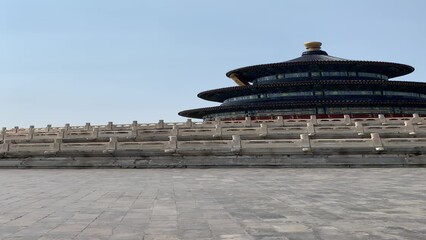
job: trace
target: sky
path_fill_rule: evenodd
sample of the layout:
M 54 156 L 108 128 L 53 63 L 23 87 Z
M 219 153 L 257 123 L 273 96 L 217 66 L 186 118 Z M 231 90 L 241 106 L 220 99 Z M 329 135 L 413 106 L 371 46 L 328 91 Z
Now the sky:
M 29 126 L 43 127 L 47 125 L 62 126 L 66 123 L 73 125 L 102 124 L 109 122 L 124 124 L 136 120 L 142 123 L 157 122 L 160 118 L 167 122 L 179 122 L 187 120 L 176 114 L 182 110 L 219 105 L 197 98 L 198 92 L 224 87 L 235 86 L 234 82 L 224 75 L 228 71 L 245 66 L 285 61 L 300 56 L 304 50 L 303 43 L 309 41 L 322 41 L 322 48 L 330 55 L 349 59 L 397 62 L 407 64 L 416 68 L 415 72 L 397 80 L 426 81 L 426 13 L 426 0 L 362 0 L 352 1 L 330 0 L 315 1 L 301 0 L 150 0 L 0 0 L 0 127 Z

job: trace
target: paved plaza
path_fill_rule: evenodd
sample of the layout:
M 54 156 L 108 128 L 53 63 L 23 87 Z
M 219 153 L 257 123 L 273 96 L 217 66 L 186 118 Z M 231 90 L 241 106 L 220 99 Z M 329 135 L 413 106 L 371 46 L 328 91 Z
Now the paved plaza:
M 229 240 L 252 239 L 274 240 L 295 239 L 305 240 L 318 239 L 426 239 L 426 168 L 400 169 L 288 169 L 246 168 L 242 169 L 100 169 L 0 170 L 0 239 L 146 239 L 218 239 Z

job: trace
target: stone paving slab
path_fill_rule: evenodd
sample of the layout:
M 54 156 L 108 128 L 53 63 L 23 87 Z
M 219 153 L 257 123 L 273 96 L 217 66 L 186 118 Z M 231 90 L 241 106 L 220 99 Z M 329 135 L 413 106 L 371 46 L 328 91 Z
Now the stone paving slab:
M 270 169 L 266 168 L 216 169 L 50 169 L 0 170 L 0 239 L 41 239 L 45 240 L 60 239 L 108 239 L 112 240 L 141 239 L 149 240 L 194 239 L 241 240 L 245 239 L 274 240 L 346 239 L 375 240 L 426 239 L 426 168 L 334 169 Z

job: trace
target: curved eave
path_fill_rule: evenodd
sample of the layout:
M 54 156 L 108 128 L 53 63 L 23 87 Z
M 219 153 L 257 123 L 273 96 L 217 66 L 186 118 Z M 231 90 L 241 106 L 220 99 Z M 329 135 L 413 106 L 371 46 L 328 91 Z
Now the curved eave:
M 361 88 L 364 86 L 368 86 L 367 88 L 375 87 L 386 88 L 391 88 L 401 90 L 407 90 L 419 93 L 426 93 L 426 83 L 420 82 L 398 81 L 361 80 L 310 80 L 308 81 L 292 81 L 269 84 L 255 85 L 237 86 L 217 89 L 201 92 L 197 96 L 205 100 L 217 102 L 222 102 L 228 98 L 252 94 L 262 93 L 266 91 L 271 92 L 285 91 L 286 89 L 293 88 L 306 88 L 316 86 L 316 88 L 322 88 L 317 86 L 339 87 L 343 86 L 347 89 L 349 85 L 355 88 Z
M 194 118 L 202 118 L 207 115 L 211 114 L 229 112 L 243 111 L 258 110 L 281 109 L 303 108 L 324 107 L 337 107 L 341 106 L 350 107 L 369 106 L 373 107 L 378 106 L 395 106 L 399 107 L 403 106 L 414 107 L 426 107 L 426 101 L 422 101 L 410 100 L 406 101 L 396 100 L 349 100 L 345 101 L 333 100 L 313 100 L 315 101 L 290 102 L 292 101 L 280 102 L 261 103 L 246 105 L 239 105 L 210 107 L 204 108 L 194 109 L 182 111 L 178 113 L 180 116 Z
M 232 70 L 226 73 L 226 77 L 237 76 L 241 82 L 247 84 L 260 77 L 295 71 L 295 70 L 303 68 L 309 69 L 310 66 L 315 65 L 319 65 L 324 66 L 325 64 L 327 68 L 340 67 L 344 67 L 352 71 L 361 71 L 378 73 L 383 74 L 391 78 L 402 76 L 410 73 L 414 71 L 413 67 L 408 65 L 390 62 L 370 61 L 361 61 L 347 60 L 339 61 L 314 61 L 292 62 L 287 62 L 264 64 L 249 66 Z

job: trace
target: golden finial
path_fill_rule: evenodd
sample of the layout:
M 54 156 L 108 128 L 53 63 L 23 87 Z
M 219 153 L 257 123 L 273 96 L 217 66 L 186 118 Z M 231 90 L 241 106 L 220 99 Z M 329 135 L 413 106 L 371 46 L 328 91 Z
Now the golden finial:
M 307 51 L 311 51 L 320 50 L 321 48 L 322 43 L 320 42 L 305 42 L 304 45 L 307 50 Z

